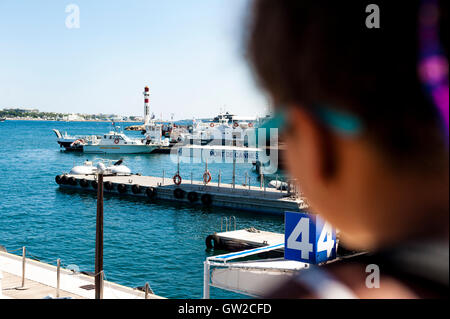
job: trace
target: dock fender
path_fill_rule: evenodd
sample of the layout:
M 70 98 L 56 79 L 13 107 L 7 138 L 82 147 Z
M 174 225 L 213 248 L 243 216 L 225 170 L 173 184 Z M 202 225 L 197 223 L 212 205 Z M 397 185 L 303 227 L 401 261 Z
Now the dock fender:
M 71 176 L 68 180 L 68 183 L 73 186 L 76 186 L 78 183 L 76 178 L 72 177 Z
M 217 236 L 215 235 L 208 235 L 205 241 L 205 242 L 207 249 L 212 249 L 216 247 L 217 245 Z
M 117 188 L 120 194 L 121 192 L 122 194 L 127 192 L 127 186 L 124 184 L 119 184 Z
M 62 175 L 57 175 L 55 178 L 55 182 L 59 185 L 63 184 L 62 183 Z
M 137 194 L 141 193 L 141 187 L 138 185 L 136 184 L 132 186 L 132 190 L 133 194 Z
M 152 199 L 156 198 L 157 194 L 157 193 L 156 189 L 152 187 L 148 187 L 146 190 L 146 194 L 148 198 Z
M 208 206 L 212 204 L 212 196 L 209 194 L 203 194 L 201 197 L 201 199 L 202 203 L 206 206 Z
M 92 180 L 94 181 L 91 181 L 91 185 L 93 189 L 97 189 L 98 187 L 98 182 L 96 180 Z
M 175 198 L 178 199 L 183 199 L 185 195 L 185 191 L 179 188 L 178 188 L 176 189 L 175 189 L 173 193 Z
M 88 187 L 89 186 L 89 182 L 85 179 L 82 179 L 80 182 L 80 186 L 84 188 Z
M 68 184 L 68 177 L 65 175 L 64 174 L 61 178 L 61 184 Z
M 108 181 L 104 183 L 104 186 L 106 190 L 111 191 L 114 189 L 114 184 L 110 181 Z
M 197 200 L 198 202 L 198 197 L 199 197 L 197 193 L 195 192 L 189 192 L 187 196 L 188 200 L 192 203 L 196 202 Z

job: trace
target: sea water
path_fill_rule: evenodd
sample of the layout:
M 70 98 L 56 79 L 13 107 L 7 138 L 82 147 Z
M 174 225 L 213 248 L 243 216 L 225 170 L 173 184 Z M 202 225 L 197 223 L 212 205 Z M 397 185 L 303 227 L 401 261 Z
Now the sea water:
M 135 173 L 162 177 L 164 170 L 166 178 L 170 178 L 177 172 L 177 164 L 166 154 L 136 155 L 99 155 L 61 152 L 52 128 L 75 135 L 103 134 L 111 130 L 111 123 L 101 122 L 6 121 L 0 124 L 0 243 L 10 252 L 20 254 L 21 246 L 26 246 L 30 255 L 44 262 L 55 264 L 58 257 L 64 266 L 94 273 L 95 249 L 96 193 L 61 190 L 55 182 L 55 176 L 64 172 L 69 172 L 73 166 L 82 164 L 85 159 L 94 160 L 104 158 L 113 160 L 124 159 L 124 163 Z M 208 235 L 219 231 L 222 217 L 236 216 L 238 229 L 253 227 L 266 231 L 283 232 L 284 224 L 283 217 L 224 209 L 195 207 L 186 204 L 168 203 L 151 203 L 142 198 L 122 197 L 105 194 L 104 207 L 104 269 L 107 280 L 132 287 L 144 286 L 147 281 L 156 294 L 168 298 L 201 298 L 203 286 L 203 262 L 208 256 L 225 253 L 221 251 L 206 251 L 205 240 Z M 209 163 L 208 168 L 216 184 L 220 169 L 223 183 L 230 183 L 232 178 L 232 164 Z M 181 163 L 180 173 L 184 180 L 190 180 L 192 171 L 195 180 L 200 180 L 205 168 L 204 164 L 191 164 Z M 237 183 L 244 183 L 246 171 L 252 184 L 260 186 L 251 164 L 238 164 L 236 169 Z M 213 288 L 211 292 L 211 298 L 241 298 L 241 295 Z M 131 136 L 140 136 L 140 132 L 125 132 Z

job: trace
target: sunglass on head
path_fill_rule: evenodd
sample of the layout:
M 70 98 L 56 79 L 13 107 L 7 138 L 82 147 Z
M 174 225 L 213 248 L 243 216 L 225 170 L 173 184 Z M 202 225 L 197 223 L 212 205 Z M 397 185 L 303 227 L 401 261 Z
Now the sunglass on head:
M 362 122 L 355 116 L 349 113 L 322 106 L 315 106 L 310 111 L 317 120 L 338 134 L 347 137 L 354 137 L 360 135 L 363 129 Z M 278 129 L 278 134 L 283 135 L 289 126 L 286 113 L 285 108 L 279 107 L 272 118 L 265 122 L 260 128 L 271 129 Z

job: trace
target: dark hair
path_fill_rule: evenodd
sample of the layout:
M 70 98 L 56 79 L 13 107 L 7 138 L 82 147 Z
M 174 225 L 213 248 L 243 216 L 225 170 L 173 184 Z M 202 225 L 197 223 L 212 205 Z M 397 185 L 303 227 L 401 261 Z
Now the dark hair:
M 248 57 L 260 84 L 271 96 L 276 104 L 293 104 L 308 108 L 317 102 L 335 106 L 353 113 L 363 121 L 366 135 L 394 159 L 418 159 L 421 164 L 434 162 L 429 158 L 447 158 L 447 152 L 437 112 L 424 91 L 418 77 L 417 70 L 419 1 L 407 1 L 379 0 L 373 1 L 349 0 L 341 1 L 303 0 L 255 0 L 247 40 Z M 366 19 L 370 13 L 366 13 L 366 7 L 373 2 L 380 7 L 380 28 L 366 28 Z M 446 53 L 448 49 L 447 34 L 447 10 L 441 10 L 441 36 Z

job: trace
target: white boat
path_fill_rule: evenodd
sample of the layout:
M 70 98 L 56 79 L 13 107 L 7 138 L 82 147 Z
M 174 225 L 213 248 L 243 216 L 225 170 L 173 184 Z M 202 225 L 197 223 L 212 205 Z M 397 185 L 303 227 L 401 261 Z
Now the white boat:
M 95 136 L 94 135 L 91 141 L 83 142 L 83 153 L 100 154 L 147 154 L 153 152 L 160 145 L 153 143 L 148 137 L 140 139 L 138 138 L 131 138 L 122 133 L 112 131 L 99 137 Z
M 131 170 L 127 166 L 123 165 L 123 160 L 121 160 L 114 162 L 110 160 L 106 160 L 100 161 L 95 166 L 93 162 L 87 160 L 82 165 L 76 166 L 72 168 L 69 174 L 72 175 L 91 175 L 96 174 L 100 166 L 104 174 L 107 175 L 121 175 L 126 176 L 131 175 Z
M 53 129 L 57 137 L 57 142 L 68 151 L 83 151 L 84 153 L 97 154 L 147 154 L 151 153 L 158 148 L 169 145 L 169 141 L 162 138 L 162 125 L 158 124 L 151 120 L 149 123 L 145 125 L 146 133 L 142 138 L 133 138 L 129 137 L 122 132 L 117 131 L 121 127 L 114 127 L 114 131 L 110 131 L 109 133 L 102 135 L 78 136 L 71 136 L 66 133 L 62 134 L 59 130 Z
M 269 187 L 276 188 L 278 190 L 287 190 L 289 186 L 287 182 L 280 181 L 276 180 L 273 180 L 269 182 Z
M 189 133 L 184 133 L 180 134 L 182 143 L 188 144 L 205 145 L 209 144 L 213 141 L 222 141 L 221 145 L 231 144 L 233 140 L 241 141 L 247 130 L 254 129 L 255 125 L 252 121 L 241 121 L 240 118 L 227 112 L 228 113 L 221 113 L 212 120 L 211 122 L 193 121 L 192 131 Z

